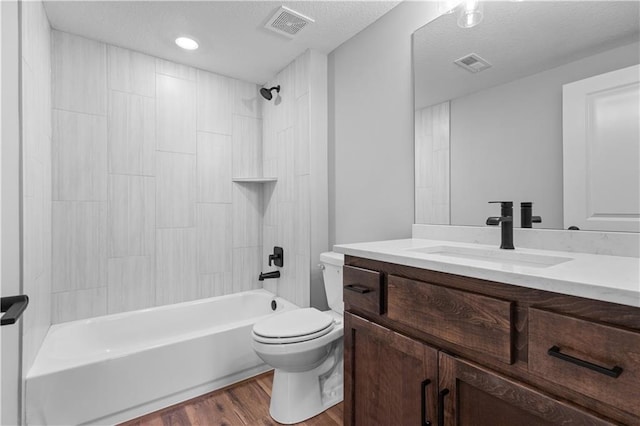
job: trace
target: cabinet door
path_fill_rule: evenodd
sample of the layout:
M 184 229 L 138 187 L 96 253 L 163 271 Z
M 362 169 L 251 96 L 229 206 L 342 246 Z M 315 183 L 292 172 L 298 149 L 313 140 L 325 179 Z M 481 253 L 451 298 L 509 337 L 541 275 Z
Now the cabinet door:
M 610 425 L 614 424 L 570 404 L 558 401 L 533 388 L 466 361 L 455 358 L 441 352 L 439 360 L 439 380 L 438 407 L 439 411 L 438 426 L 464 425 L 477 426 L 511 426 L 574 425 L 578 426 L 597 425 Z
M 435 424 L 437 395 L 437 353 L 435 349 L 359 317 L 345 312 L 345 384 L 345 408 L 344 419 L 345 425 L 424 425 Z

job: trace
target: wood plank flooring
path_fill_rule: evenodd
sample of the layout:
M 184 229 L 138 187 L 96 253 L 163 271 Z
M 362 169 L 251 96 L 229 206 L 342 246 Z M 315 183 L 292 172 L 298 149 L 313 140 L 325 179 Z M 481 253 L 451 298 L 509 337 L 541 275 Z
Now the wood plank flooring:
M 273 371 L 256 377 L 187 401 L 124 423 L 120 426 L 239 426 L 243 425 L 256 426 L 268 426 L 279 425 L 269 416 L 269 408 Z M 299 424 L 305 426 L 343 426 L 343 404 L 342 402 L 319 415 Z

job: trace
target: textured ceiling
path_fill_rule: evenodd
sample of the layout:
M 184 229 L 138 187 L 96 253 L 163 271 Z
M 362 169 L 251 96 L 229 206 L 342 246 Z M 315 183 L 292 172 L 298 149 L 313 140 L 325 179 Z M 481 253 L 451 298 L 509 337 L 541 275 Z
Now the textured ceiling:
M 421 108 L 546 70 L 624 44 L 640 40 L 640 1 L 574 1 L 520 2 L 504 1 L 500 2 L 486 2 L 484 6 L 484 22 L 471 29 L 460 29 L 456 24 L 457 14 L 444 15 L 429 23 L 414 34 L 414 56 L 415 96 L 416 108 Z M 475 53 L 492 63 L 493 67 L 473 75 L 452 62 L 470 53 Z
M 44 6 L 53 28 L 142 52 L 244 80 L 262 84 L 272 77 L 300 54 L 309 48 L 328 53 L 375 21 L 399 3 L 399 1 L 308 1 L 286 2 L 260 1 L 47 1 Z M 262 27 L 281 4 L 314 19 L 315 23 L 309 25 L 292 40 L 267 30 Z M 190 52 L 178 48 L 174 42 L 175 38 L 186 35 L 196 39 L 201 46 L 198 50 Z

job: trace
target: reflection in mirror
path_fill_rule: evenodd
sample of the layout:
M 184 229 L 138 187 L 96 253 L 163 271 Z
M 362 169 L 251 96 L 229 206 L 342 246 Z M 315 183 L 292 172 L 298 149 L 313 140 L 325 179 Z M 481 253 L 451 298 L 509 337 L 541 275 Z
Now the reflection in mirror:
M 600 109 L 599 116 L 626 117 L 625 126 L 616 126 L 612 120 L 586 135 L 583 128 L 596 125 L 596 121 L 582 123 L 583 140 L 594 139 L 595 145 L 578 148 L 592 153 L 613 152 L 618 154 L 605 156 L 597 165 L 590 156 L 563 158 L 563 139 L 563 133 L 577 133 L 566 126 L 576 126 L 576 120 L 563 123 L 563 87 L 575 82 L 638 65 L 640 61 L 639 1 L 523 2 L 485 2 L 483 23 L 468 30 L 456 24 L 457 14 L 442 15 L 414 33 L 413 46 L 415 89 L 415 222 L 433 224 L 484 225 L 486 218 L 500 213 L 488 200 L 514 200 L 514 226 L 520 226 L 520 202 L 533 202 L 533 215 L 543 219 L 532 227 L 564 229 L 577 223 L 566 223 L 563 192 L 580 192 L 585 206 L 581 214 L 606 217 L 600 226 L 608 230 L 606 223 L 621 223 L 615 230 L 638 231 L 640 199 L 618 206 L 615 199 L 629 198 L 624 194 L 617 198 L 610 195 L 625 188 L 639 193 L 640 136 L 637 131 L 640 111 L 633 107 L 640 85 L 626 84 L 634 90 L 605 97 L 598 101 L 601 105 L 625 105 L 626 110 Z M 570 171 L 562 162 L 582 161 L 586 164 L 577 168 L 585 175 L 585 179 L 562 176 Z M 589 184 L 598 169 L 598 175 L 608 176 L 606 185 Z M 573 103 L 595 102 L 588 93 Z M 617 78 L 613 73 L 606 93 L 611 94 Z M 624 171 L 606 173 L 622 167 L 622 157 L 635 159 L 624 163 Z M 609 145 L 614 138 L 625 141 L 622 147 Z M 571 184 L 564 189 L 567 181 L 582 181 L 584 188 Z M 590 229 L 588 217 L 582 223 L 581 229 Z

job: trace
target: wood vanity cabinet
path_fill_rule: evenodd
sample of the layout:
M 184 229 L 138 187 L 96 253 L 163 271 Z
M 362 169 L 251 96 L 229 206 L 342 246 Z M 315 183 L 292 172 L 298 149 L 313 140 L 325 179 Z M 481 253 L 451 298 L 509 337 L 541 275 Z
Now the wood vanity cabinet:
M 355 257 L 345 256 L 344 278 L 345 322 L 344 336 L 345 348 L 345 425 L 496 426 L 561 425 L 640 425 L 640 309 L 614 304 Z

